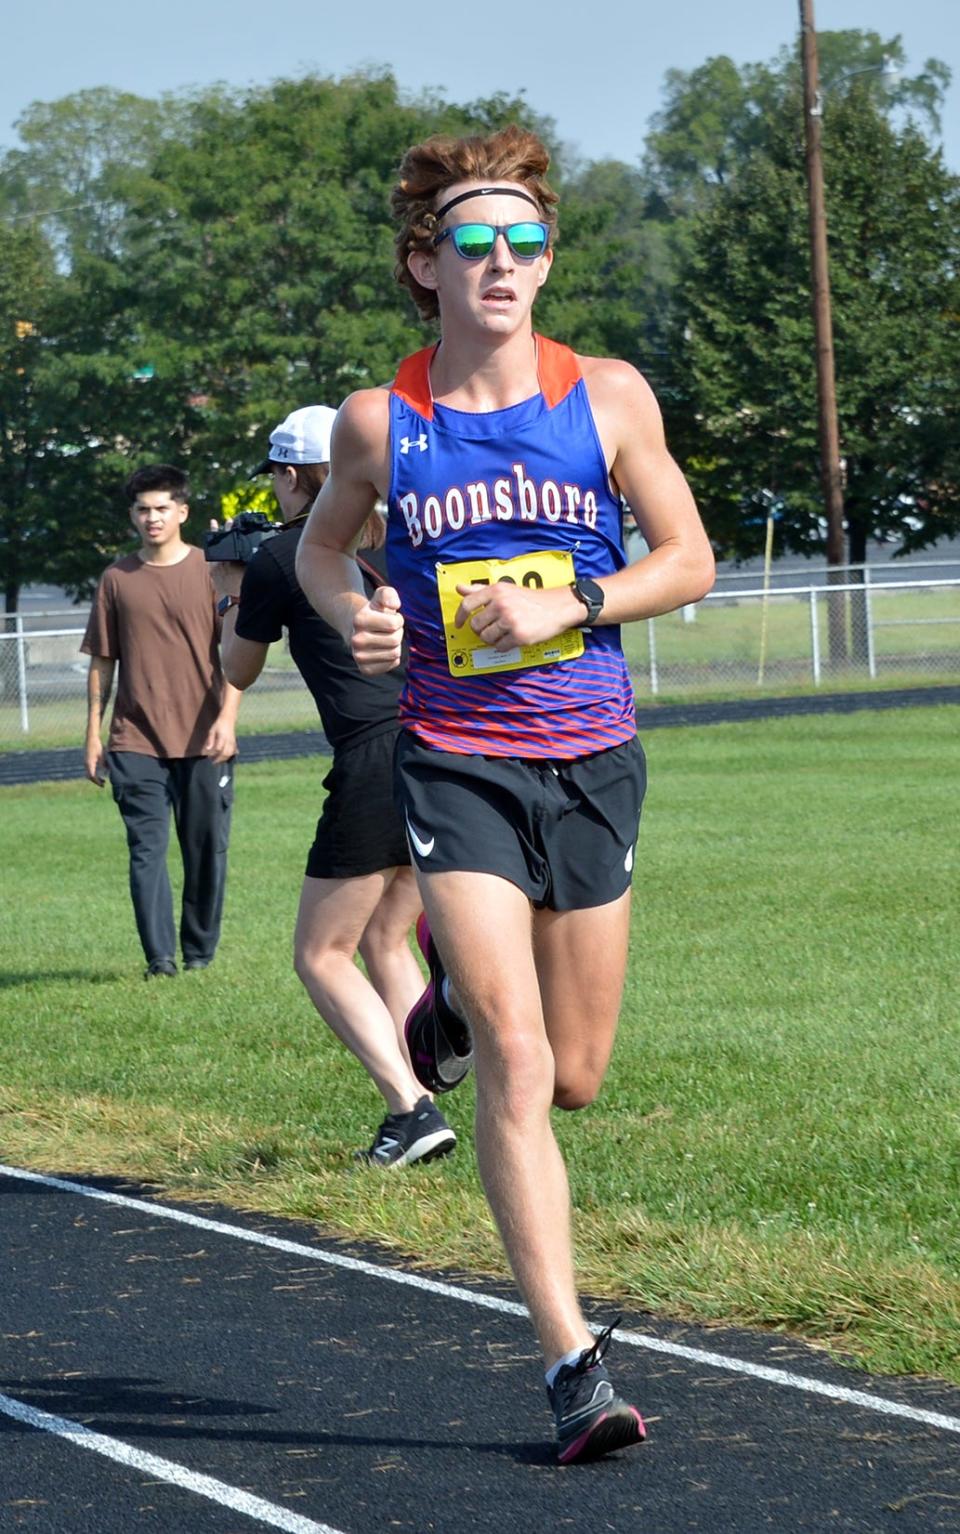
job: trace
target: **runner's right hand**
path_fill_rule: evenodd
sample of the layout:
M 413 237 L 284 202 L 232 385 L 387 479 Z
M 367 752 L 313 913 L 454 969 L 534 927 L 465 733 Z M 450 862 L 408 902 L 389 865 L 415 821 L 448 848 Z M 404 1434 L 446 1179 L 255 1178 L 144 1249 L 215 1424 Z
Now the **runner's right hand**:
M 399 594 L 390 585 L 377 588 L 370 600 L 356 611 L 354 617 L 351 650 L 358 667 L 365 675 L 379 674 L 396 668 L 401 663 L 404 625 Z

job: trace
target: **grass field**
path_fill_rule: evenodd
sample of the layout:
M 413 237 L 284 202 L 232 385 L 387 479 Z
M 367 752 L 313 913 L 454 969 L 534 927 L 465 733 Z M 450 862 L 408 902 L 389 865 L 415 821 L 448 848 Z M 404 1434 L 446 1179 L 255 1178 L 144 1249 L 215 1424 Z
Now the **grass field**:
M 957 996 L 956 794 L 960 709 L 927 709 L 652 732 L 647 743 L 652 778 L 638 858 L 630 969 L 620 1036 L 605 1090 L 592 1108 L 556 1120 L 571 1172 L 582 1288 L 670 1316 L 786 1327 L 880 1371 L 929 1373 L 960 1382 L 960 1023 Z M 324 764 L 315 759 L 240 767 L 223 948 L 212 970 L 145 986 L 127 893 L 122 825 L 110 798 L 81 783 L 1 790 L 7 907 L 0 936 L 0 1130 L 5 1160 L 68 1175 L 126 1173 L 254 1208 L 301 1216 L 454 1269 L 502 1273 L 501 1253 L 479 1187 L 470 1139 L 472 1083 L 444 1101 L 462 1142 L 448 1161 L 391 1175 L 352 1166 L 351 1151 L 370 1140 L 381 1113 L 374 1090 L 312 1012 L 289 968 L 290 932 Z

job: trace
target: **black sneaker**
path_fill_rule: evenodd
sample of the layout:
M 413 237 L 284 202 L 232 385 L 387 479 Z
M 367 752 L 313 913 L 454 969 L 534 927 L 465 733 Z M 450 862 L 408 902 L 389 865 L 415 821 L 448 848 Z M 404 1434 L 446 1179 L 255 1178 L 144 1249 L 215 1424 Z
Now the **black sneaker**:
M 389 1115 L 382 1122 L 372 1145 L 368 1150 L 357 1153 L 357 1159 L 375 1165 L 386 1167 L 407 1165 L 417 1161 L 429 1161 L 452 1152 L 456 1143 L 456 1135 L 428 1097 L 423 1096 L 409 1113 Z
M 416 925 L 417 940 L 430 971 L 430 980 L 425 991 L 406 1018 L 404 1032 L 413 1071 L 420 1083 L 431 1093 L 447 1092 L 460 1084 L 470 1070 L 473 1058 L 473 1047 L 469 1026 L 443 997 L 444 968 L 431 935 L 425 914 L 421 913 Z
M 206 969 L 212 962 L 212 956 L 206 957 L 199 956 L 189 958 L 184 961 L 184 971 L 192 971 Z
M 619 1323 L 619 1319 L 601 1332 L 593 1346 L 583 1350 L 576 1364 L 562 1366 L 547 1391 L 556 1422 L 558 1459 L 561 1464 L 589 1461 L 619 1449 L 639 1443 L 645 1438 L 646 1432 L 640 1413 L 615 1393 L 602 1362 L 614 1329 Z
M 171 958 L 160 958 L 150 961 L 144 973 L 144 980 L 159 977 L 176 977 L 178 973 L 176 962 Z

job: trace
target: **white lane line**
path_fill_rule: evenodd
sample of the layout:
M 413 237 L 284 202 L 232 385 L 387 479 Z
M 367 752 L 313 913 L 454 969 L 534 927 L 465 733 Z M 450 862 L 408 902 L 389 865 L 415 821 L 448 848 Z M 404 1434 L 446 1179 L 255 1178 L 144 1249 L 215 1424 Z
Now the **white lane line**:
M 179 1208 L 152 1203 L 81 1184 L 0 1164 L 0 1174 L 117 1205 L 308 1259 L 513 1316 L 529 1317 L 524 1305 L 401 1270 L 383 1267 L 355 1258 L 202 1217 Z M 943 1430 L 960 1434 L 960 1417 L 934 1412 L 784 1370 L 626 1330 L 617 1330 L 614 1337 L 625 1344 L 730 1372 Z M 600 1326 L 590 1328 L 599 1333 Z
M 330 1526 L 299 1515 L 214 1478 L 96 1432 L 76 1422 L 60 1417 L 0 1394 L 0 1412 L 29 1426 L 58 1436 L 81 1448 L 89 1450 L 186 1491 L 200 1495 L 216 1503 L 288 1534 L 342 1534 Z

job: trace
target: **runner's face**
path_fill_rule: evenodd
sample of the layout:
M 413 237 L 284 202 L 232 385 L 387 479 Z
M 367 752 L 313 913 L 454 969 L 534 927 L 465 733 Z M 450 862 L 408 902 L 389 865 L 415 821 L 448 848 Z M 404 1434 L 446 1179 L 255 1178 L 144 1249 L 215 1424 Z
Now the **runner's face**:
M 130 518 L 133 526 L 138 533 L 144 548 L 162 547 L 180 538 L 180 528 L 189 513 L 186 503 L 175 501 L 168 491 L 143 491 L 136 499 L 130 511 Z
M 429 252 L 413 252 L 408 259 L 412 273 L 422 285 L 437 291 L 444 327 L 463 324 L 472 329 L 478 326 L 488 333 L 510 336 L 527 322 L 537 293 L 547 278 L 554 257 L 550 248 L 534 259 L 515 257 L 503 233 L 499 235 L 489 256 L 469 261 L 458 254 L 450 238 Z M 537 212 L 523 196 L 513 196 L 509 192 L 463 200 L 441 219 L 441 229 L 477 222 L 501 226 L 539 218 Z M 437 200 L 440 206 L 471 188 L 489 183 L 465 181 L 446 188 Z M 527 190 L 518 183 L 506 182 L 522 193 Z

